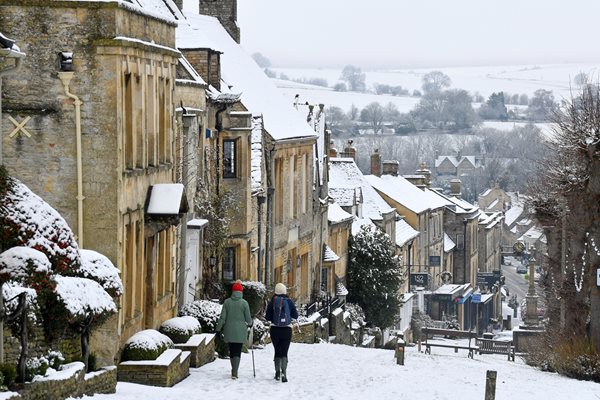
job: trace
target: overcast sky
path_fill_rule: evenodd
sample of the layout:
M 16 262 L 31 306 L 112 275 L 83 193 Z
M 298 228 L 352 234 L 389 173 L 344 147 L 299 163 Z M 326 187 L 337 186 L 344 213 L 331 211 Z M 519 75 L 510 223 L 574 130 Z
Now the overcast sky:
M 238 0 L 238 21 L 241 31 L 242 45 L 249 53 L 262 52 L 275 66 L 300 67 L 342 67 L 350 63 L 363 68 L 380 67 L 397 67 L 526 64 L 539 63 L 592 62 L 600 60 L 599 32 L 600 0 L 309 0 L 296 1 L 284 0 Z

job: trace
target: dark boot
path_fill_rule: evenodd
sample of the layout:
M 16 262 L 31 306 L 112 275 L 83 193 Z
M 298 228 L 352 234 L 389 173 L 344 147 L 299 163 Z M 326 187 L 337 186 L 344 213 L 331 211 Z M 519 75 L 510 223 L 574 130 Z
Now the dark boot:
M 276 380 L 280 380 L 281 372 L 281 358 L 277 357 L 274 358 L 275 374 L 275 378 Z
M 240 357 L 232 357 L 230 360 L 232 369 L 231 371 L 231 375 L 232 379 L 237 379 L 238 377 L 238 371 L 240 363 Z
M 287 357 L 283 357 L 282 359 L 281 357 L 281 381 L 285 383 L 286 382 L 288 382 L 287 375 L 287 369 L 288 359 Z

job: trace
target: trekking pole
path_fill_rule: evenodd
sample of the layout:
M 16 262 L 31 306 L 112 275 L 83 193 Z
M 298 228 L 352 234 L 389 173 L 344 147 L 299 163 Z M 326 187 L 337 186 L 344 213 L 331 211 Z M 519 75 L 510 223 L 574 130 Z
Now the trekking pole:
M 252 358 L 253 372 L 253 376 L 256 377 L 255 366 L 254 354 L 253 347 L 253 333 L 254 323 L 250 328 L 249 336 L 248 341 L 250 345 L 251 352 Z

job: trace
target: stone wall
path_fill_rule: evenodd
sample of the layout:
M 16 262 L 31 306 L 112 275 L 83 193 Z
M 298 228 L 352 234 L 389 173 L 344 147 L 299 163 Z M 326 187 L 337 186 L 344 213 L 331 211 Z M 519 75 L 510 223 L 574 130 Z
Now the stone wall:
M 45 355 L 50 349 L 60 351 L 67 360 L 77 359 L 81 357 L 80 337 L 76 336 L 70 336 L 60 340 L 56 340 L 52 342 L 48 342 L 44 335 L 42 326 L 35 325 L 29 330 L 28 353 L 29 358 Z M 5 357 L 5 362 L 16 365 L 20 356 L 20 342 L 18 338 L 13 336 L 10 330 L 5 323 L 4 335 L 5 341 L 4 345 Z
M 293 326 L 292 331 L 292 342 L 299 343 L 314 344 L 316 335 L 315 329 L 316 323 L 312 322 L 309 322 L 298 325 L 300 326 L 295 325 Z
M 59 372 L 59 374 L 65 374 L 67 377 L 63 379 L 50 379 L 46 378 L 30 383 L 26 383 L 23 389 L 19 390 L 20 397 L 27 400 L 62 400 L 73 397 L 80 397 L 84 395 L 92 396 L 97 393 L 109 394 L 116 392 L 117 375 L 117 371 L 115 367 L 109 367 L 100 371 L 87 374 L 84 373 L 84 367 L 83 363 L 78 362 L 64 365 L 65 372 Z
M 184 344 L 175 344 L 174 348 L 190 352 L 190 367 L 195 368 L 200 367 L 215 360 L 215 343 L 214 334 L 198 334 L 193 336 Z
M 352 328 L 352 322 L 349 315 L 344 312 L 340 307 L 339 309 L 334 310 L 329 318 L 331 326 L 331 335 L 335 337 L 333 342 L 339 344 L 354 345 L 363 343 L 359 339 L 360 334 L 357 330 Z
M 118 381 L 136 383 L 155 386 L 170 387 L 179 382 L 189 375 L 190 359 L 190 352 L 173 349 L 168 349 L 154 361 L 129 361 L 123 362 L 118 365 Z

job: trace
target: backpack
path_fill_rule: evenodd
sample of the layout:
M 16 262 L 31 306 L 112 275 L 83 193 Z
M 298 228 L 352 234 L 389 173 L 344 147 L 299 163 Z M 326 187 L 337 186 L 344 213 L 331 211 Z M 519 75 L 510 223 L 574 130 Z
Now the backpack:
M 291 324 L 291 319 L 290 308 L 286 297 L 280 296 L 275 296 L 273 299 L 273 325 L 281 327 L 285 327 Z

